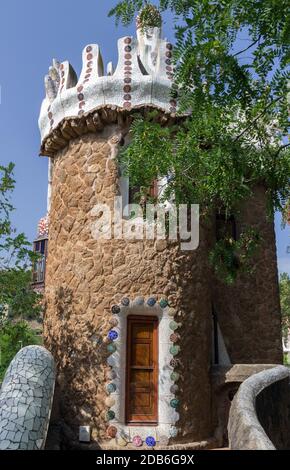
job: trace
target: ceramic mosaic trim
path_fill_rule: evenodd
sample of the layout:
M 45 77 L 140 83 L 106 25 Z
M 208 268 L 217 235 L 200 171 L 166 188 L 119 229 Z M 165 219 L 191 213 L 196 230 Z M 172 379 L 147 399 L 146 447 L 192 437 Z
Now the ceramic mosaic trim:
M 103 77 L 104 73 L 103 61 L 100 52 L 99 46 L 95 44 L 90 44 L 85 47 L 83 51 L 83 65 L 82 70 L 78 84 L 76 89 L 79 109 L 78 116 L 82 116 L 84 114 L 85 110 L 87 104 L 85 98 L 86 92 L 86 88 L 90 82 L 96 78 Z
M 49 218 L 47 214 L 45 217 L 41 218 L 38 224 L 38 228 L 37 233 L 38 237 L 48 237 L 49 227 Z
M 54 361 L 51 355 L 45 348 L 38 346 L 31 346 L 21 349 L 11 363 L 5 375 L 0 394 L 0 450 L 38 450 L 44 448 L 50 417 L 53 399 L 55 380 L 55 366 Z
M 154 296 L 145 299 L 139 296 L 132 300 L 127 297 L 123 298 L 119 304 L 112 305 L 111 312 L 114 327 L 108 333 L 107 341 L 111 341 L 106 348 L 109 354 L 107 362 L 110 367 L 110 372 L 105 386 L 107 395 L 106 404 L 108 408 L 106 416 L 108 424 L 107 434 L 108 438 L 115 439 L 118 446 L 124 446 L 130 443 L 136 447 L 146 446 L 151 447 L 160 444 L 167 445 L 170 438 L 177 437 L 178 430 L 175 425 L 179 419 L 178 409 L 180 404 L 177 396 L 178 388 L 179 373 L 175 369 L 179 367 L 179 361 L 176 357 L 180 351 L 180 347 L 177 343 L 180 337 L 176 331 L 180 325 L 174 321 L 175 310 L 169 306 L 166 299 L 157 300 Z M 159 379 L 158 402 L 158 426 L 126 426 L 125 421 L 125 396 L 126 362 L 127 320 L 128 315 L 145 315 L 156 316 L 159 320 L 158 336 L 159 340 Z
M 151 28 L 143 33 L 139 28 L 137 32 L 137 39 L 127 36 L 118 40 L 118 62 L 115 72 L 111 63 L 107 66 L 107 75 L 104 75 L 103 61 L 99 46 L 95 44 L 87 45 L 83 52 L 83 68 L 78 81 L 75 71 L 67 61 L 59 64 L 55 61 L 53 66 L 45 80 L 46 97 L 42 104 L 39 121 L 42 143 L 55 128 L 66 118 L 80 117 L 84 114 L 106 106 L 118 108 L 129 111 L 135 107 L 146 106 L 151 106 L 171 114 L 177 112 L 177 102 L 171 98 L 171 90 L 173 74 L 172 61 L 172 45 L 165 40 L 161 39 L 161 28 Z

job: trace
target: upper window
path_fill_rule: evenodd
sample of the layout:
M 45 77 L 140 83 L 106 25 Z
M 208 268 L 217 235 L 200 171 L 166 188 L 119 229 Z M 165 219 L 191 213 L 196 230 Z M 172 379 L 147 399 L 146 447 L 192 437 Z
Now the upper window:
M 33 279 L 33 283 L 35 284 L 44 283 L 45 277 L 46 258 L 47 252 L 47 248 L 48 240 L 46 239 L 41 239 L 43 240 L 38 240 L 34 242 L 34 252 L 38 253 L 40 255 L 38 259 L 33 263 L 32 271 Z
M 158 319 L 155 317 L 129 316 L 127 328 L 127 359 L 126 382 L 126 422 L 129 424 L 157 424 L 158 420 Z

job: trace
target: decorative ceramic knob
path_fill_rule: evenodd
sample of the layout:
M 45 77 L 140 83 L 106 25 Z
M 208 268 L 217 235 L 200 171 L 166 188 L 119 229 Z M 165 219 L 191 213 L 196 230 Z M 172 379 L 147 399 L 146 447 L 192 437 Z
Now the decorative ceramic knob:
M 146 439 L 146 443 L 148 447 L 154 447 L 156 444 L 156 440 L 153 438 L 155 437 L 149 436 Z
M 172 372 L 171 376 L 171 380 L 174 382 L 177 382 L 179 380 L 180 376 L 177 372 Z
M 111 354 L 113 354 L 115 351 L 116 353 L 117 347 L 115 344 L 109 344 L 107 347 L 107 351 Z
M 120 312 L 120 307 L 117 305 L 113 305 L 115 306 L 112 306 L 111 310 L 113 314 L 119 314 Z
M 124 298 L 121 300 L 121 304 L 126 307 L 129 306 L 130 302 L 130 299 L 128 298 Z
M 177 409 L 180 403 L 181 402 L 177 399 L 172 399 L 170 402 L 170 406 L 175 409 Z
M 118 332 L 114 330 L 111 330 L 108 334 L 108 339 L 112 341 L 116 340 L 118 337 Z
M 147 304 L 151 307 L 153 307 L 156 303 L 156 299 L 154 298 L 150 298 L 147 300 Z
M 168 303 L 169 302 L 165 299 L 161 299 L 159 303 L 160 307 L 163 309 L 167 307 Z
M 107 421 L 113 420 L 115 417 L 115 412 L 111 410 L 110 409 L 107 413 Z
M 178 355 L 180 351 L 180 346 L 174 345 L 175 346 L 171 346 L 170 349 L 170 353 L 174 356 Z
M 107 392 L 110 393 L 114 393 L 116 390 L 116 385 L 113 383 L 109 383 L 107 386 Z
M 117 428 L 114 426 L 110 426 L 107 430 L 107 435 L 112 438 L 115 438 L 117 433 Z
M 133 445 L 136 447 L 141 447 L 143 443 L 143 442 L 141 437 L 137 435 L 138 436 L 134 436 L 132 440 Z
M 169 326 L 172 331 L 176 331 L 174 330 L 178 329 L 179 325 L 178 326 L 177 322 L 173 321 L 171 321 L 169 325 Z

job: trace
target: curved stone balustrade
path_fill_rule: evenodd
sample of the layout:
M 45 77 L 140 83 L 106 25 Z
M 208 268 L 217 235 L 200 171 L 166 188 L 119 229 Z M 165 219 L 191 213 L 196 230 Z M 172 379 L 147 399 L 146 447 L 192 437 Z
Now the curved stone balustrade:
M 0 394 L 0 450 L 36 450 L 44 448 L 49 422 L 53 399 L 55 379 L 55 364 L 52 356 L 45 348 L 38 346 L 28 346 L 19 351 L 11 363 L 5 375 Z
M 290 428 L 290 418 L 288 410 L 288 405 L 290 401 L 290 390 L 289 386 L 290 374 L 290 369 L 283 366 L 279 366 L 260 372 L 250 377 L 242 383 L 234 399 L 231 407 L 228 426 L 229 438 L 229 445 L 232 450 L 274 450 L 278 448 L 287 448 L 289 444 Z

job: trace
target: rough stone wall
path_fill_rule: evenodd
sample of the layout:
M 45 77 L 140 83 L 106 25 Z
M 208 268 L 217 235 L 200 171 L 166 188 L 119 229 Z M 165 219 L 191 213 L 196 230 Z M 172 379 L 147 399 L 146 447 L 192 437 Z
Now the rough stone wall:
M 244 228 L 253 227 L 257 229 L 262 237 L 262 241 L 254 260 L 255 271 L 252 275 L 246 274 L 241 274 L 234 286 L 226 286 L 220 282 L 214 281 L 213 300 L 218 317 L 219 323 L 230 358 L 232 363 L 258 363 L 263 364 L 272 363 L 282 363 L 282 351 L 281 324 L 277 264 L 274 225 L 273 221 L 267 217 L 266 196 L 264 187 L 260 186 L 255 189 L 254 194 L 242 207 L 236 219 L 238 235 Z
M 210 395 L 209 373 L 211 342 L 211 302 L 207 256 L 207 237 L 201 227 L 201 243 L 197 251 L 181 253 L 175 243 L 169 244 L 165 241 L 94 240 L 91 233 L 92 219 L 91 211 L 97 202 L 112 204 L 114 196 L 119 194 L 117 165 L 114 159 L 120 134 L 116 126 L 110 126 L 103 133 L 87 135 L 71 141 L 68 147 L 56 155 L 54 161 L 52 200 L 50 218 L 49 251 L 47 262 L 46 285 L 45 344 L 52 353 L 58 365 L 62 415 L 72 440 L 76 435 L 78 425 L 90 425 L 94 428 L 93 437 L 99 442 L 106 439 L 107 424 L 105 417 L 107 412 L 105 385 L 110 378 L 107 363 L 106 337 L 111 327 L 111 306 L 119 302 L 124 297 L 166 297 L 177 312 L 176 321 L 180 322 L 181 350 L 179 355 L 181 376 L 178 395 L 180 419 L 176 425 L 181 431 L 174 442 L 188 442 L 201 440 L 211 436 Z

